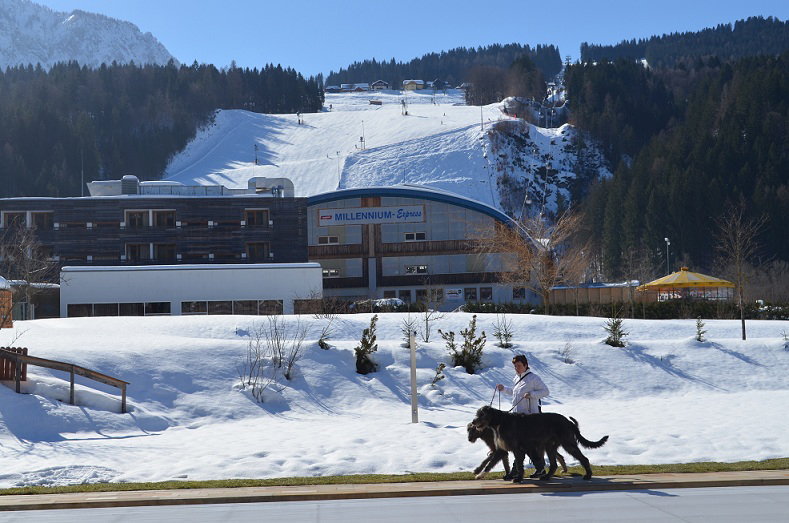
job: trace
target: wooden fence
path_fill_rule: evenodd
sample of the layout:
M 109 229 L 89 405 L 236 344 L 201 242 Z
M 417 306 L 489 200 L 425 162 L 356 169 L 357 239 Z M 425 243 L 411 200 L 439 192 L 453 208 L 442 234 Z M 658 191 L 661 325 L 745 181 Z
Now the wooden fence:
M 26 365 L 33 365 L 68 372 L 70 376 L 70 390 L 69 403 L 73 405 L 75 398 L 75 374 L 121 389 L 121 412 L 126 414 L 126 386 L 130 383 L 73 364 L 29 356 L 26 349 L 18 349 L 0 348 L 0 366 L 5 372 L 6 366 L 13 371 L 13 376 L 1 379 L 13 379 L 15 383 L 15 389 L 16 393 L 21 393 L 21 381 L 26 381 Z
M 0 380 L 14 380 L 16 377 L 16 373 L 17 363 L 11 359 L 0 358 Z M 2 350 L 24 355 L 28 354 L 28 348 L 22 348 L 0 347 L 0 350 Z M 27 376 L 27 365 L 23 362 L 21 365 L 21 380 L 26 382 Z

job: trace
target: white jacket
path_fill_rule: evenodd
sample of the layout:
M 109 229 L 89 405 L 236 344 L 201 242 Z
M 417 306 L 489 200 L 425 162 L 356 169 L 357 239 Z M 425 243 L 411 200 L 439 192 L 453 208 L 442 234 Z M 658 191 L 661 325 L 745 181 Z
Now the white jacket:
M 540 399 L 549 395 L 549 390 L 539 376 L 527 369 L 524 374 L 516 375 L 513 379 L 513 387 L 504 387 L 504 392 L 509 395 L 513 396 L 512 403 L 514 407 L 511 412 L 530 414 L 539 413 Z M 529 398 L 524 398 L 525 393 L 529 393 Z

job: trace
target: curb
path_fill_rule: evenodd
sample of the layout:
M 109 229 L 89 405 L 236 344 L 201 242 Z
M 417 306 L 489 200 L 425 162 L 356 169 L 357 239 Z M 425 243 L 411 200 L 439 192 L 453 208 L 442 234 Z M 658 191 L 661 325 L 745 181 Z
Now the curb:
M 0 496 L 0 511 L 38 510 L 207 504 L 278 502 L 287 501 L 313 501 L 410 497 L 487 495 L 499 494 L 552 493 L 718 487 L 789 485 L 789 470 L 672 474 L 654 474 L 594 477 L 590 482 L 574 477 L 558 477 L 550 482 L 506 483 L 499 480 L 478 480 L 443 482 L 425 482 L 370 484 L 349 484 L 211 489 L 198 489 L 22 495 Z

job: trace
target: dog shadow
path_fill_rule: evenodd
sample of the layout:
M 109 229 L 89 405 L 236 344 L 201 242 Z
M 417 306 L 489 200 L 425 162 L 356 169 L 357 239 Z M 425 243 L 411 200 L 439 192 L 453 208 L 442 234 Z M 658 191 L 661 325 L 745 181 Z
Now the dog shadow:
M 559 482 L 569 481 L 575 484 L 581 485 L 585 489 L 581 490 L 559 491 L 544 492 L 539 494 L 546 497 L 579 497 L 615 491 L 634 492 L 645 494 L 658 497 L 679 497 L 675 494 L 673 494 L 660 490 L 651 489 L 647 486 L 637 484 L 629 485 L 619 482 L 615 482 L 609 478 L 594 477 L 590 480 L 584 480 L 575 477 L 559 476 L 551 480 L 539 483 L 546 486 L 555 485 Z

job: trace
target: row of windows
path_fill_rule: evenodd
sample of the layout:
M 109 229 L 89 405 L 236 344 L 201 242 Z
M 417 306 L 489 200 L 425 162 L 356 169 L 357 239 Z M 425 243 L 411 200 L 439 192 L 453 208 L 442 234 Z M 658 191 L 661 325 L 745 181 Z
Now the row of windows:
M 155 261 L 165 263 L 171 263 L 182 259 L 183 255 L 177 253 L 175 244 L 151 243 L 126 243 L 125 248 L 125 261 Z M 186 255 L 190 259 L 219 260 L 240 260 L 264 262 L 271 262 L 270 242 L 246 242 L 245 247 L 245 253 L 241 254 L 235 253 L 196 253 L 192 252 Z M 99 255 L 88 255 L 84 258 L 63 256 L 58 256 L 58 261 L 91 261 L 95 262 L 104 261 L 121 261 L 121 255 L 109 255 L 105 254 Z M 41 255 L 47 259 L 55 259 L 53 248 L 48 245 L 41 245 Z
M 426 232 L 405 232 L 404 235 L 404 240 L 407 242 L 422 241 L 426 240 Z M 318 236 L 318 244 L 321 245 L 339 244 L 339 236 Z
M 463 289 L 463 300 L 467 302 L 470 301 L 478 301 L 489 302 L 493 301 L 493 287 L 468 287 Z M 426 302 L 433 301 L 440 302 L 444 300 L 444 289 L 416 289 L 414 292 L 416 302 Z M 412 290 L 385 290 L 383 294 L 383 298 L 398 298 L 407 304 L 412 302 Z M 523 287 L 514 287 L 512 290 L 512 300 L 526 300 L 526 289 Z
M 223 315 L 264 315 L 283 314 L 283 300 L 241 300 L 239 301 L 190 301 L 181 303 L 181 314 L 187 315 L 192 314 Z
M 57 225 L 64 228 L 78 226 L 95 227 L 119 227 L 123 225 L 129 228 L 136 228 L 152 226 L 157 227 L 173 227 L 187 223 L 178 223 L 175 210 L 125 210 L 123 222 L 69 223 L 61 223 Z M 1 221 L 2 227 L 8 228 L 12 227 L 30 225 L 40 229 L 54 229 L 54 211 L 35 211 L 30 213 L 30 224 L 27 219 L 27 211 L 14 211 L 12 212 L 3 212 Z M 230 222 L 214 221 L 205 220 L 197 223 L 192 222 L 193 225 L 204 225 L 208 226 L 230 224 L 235 225 L 239 224 L 249 226 L 270 226 L 269 211 L 266 209 L 245 209 L 242 214 L 239 221 Z
M 67 307 L 67 317 L 73 317 L 114 316 L 137 316 L 170 315 L 171 306 L 170 302 L 146 302 L 144 303 L 111 303 L 89 304 L 69 304 Z
M 139 261 L 156 260 L 166 262 L 171 262 L 177 260 L 176 248 L 176 244 L 156 244 L 145 243 L 141 244 L 126 244 L 126 260 L 131 261 Z M 242 258 L 251 261 L 270 261 L 270 246 L 269 242 L 247 242 L 245 245 L 245 256 L 240 256 L 230 253 L 226 253 L 225 258 L 230 257 L 234 259 Z M 218 256 L 207 253 L 207 259 L 213 259 Z
M 209 301 L 190 301 L 181 303 L 181 314 L 234 315 L 264 315 L 283 314 L 283 300 L 277 300 Z M 106 303 L 84 304 L 68 304 L 67 309 L 67 317 L 136 316 L 171 315 L 171 302 L 139 302 L 137 303 Z

